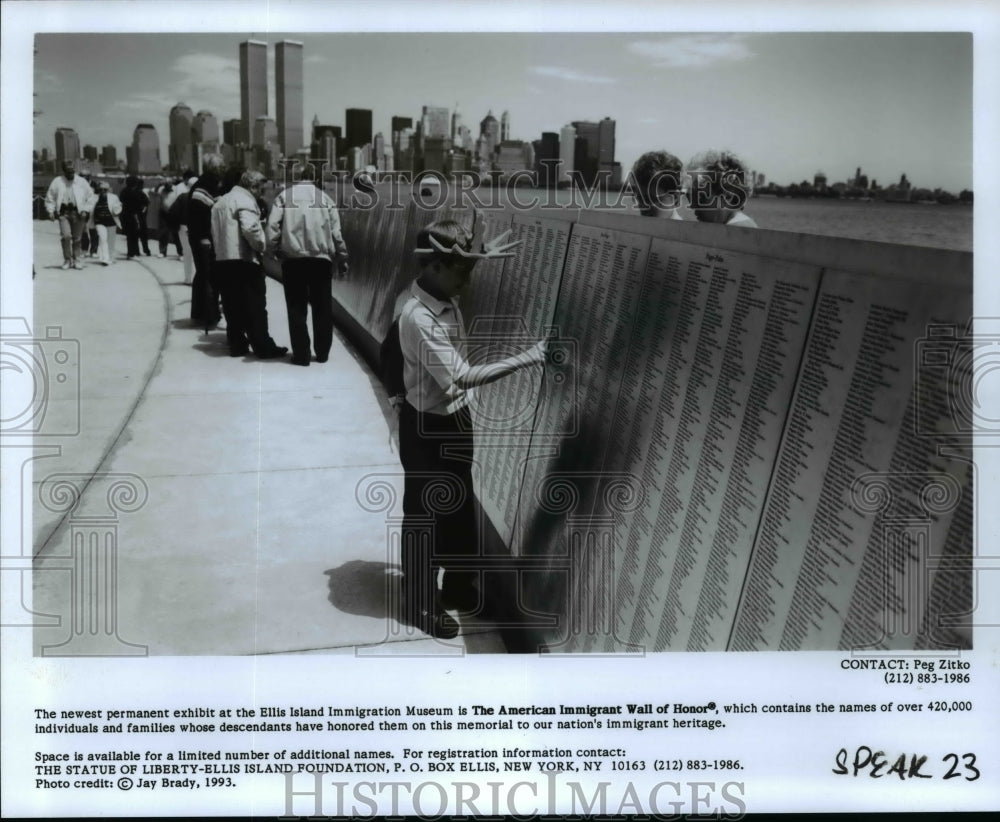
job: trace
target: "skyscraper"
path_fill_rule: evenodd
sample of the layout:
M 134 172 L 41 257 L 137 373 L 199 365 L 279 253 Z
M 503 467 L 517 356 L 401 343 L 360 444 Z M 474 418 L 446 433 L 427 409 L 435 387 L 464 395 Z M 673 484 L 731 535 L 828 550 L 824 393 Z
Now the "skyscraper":
M 128 158 L 128 172 L 135 175 L 152 174 L 160 173 L 162 169 L 158 134 L 154 126 L 147 123 L 140 123 L 135 127 L 132 144 L 127 150 Z
M 615 121 L 610 118 L 605 118 L 597 123 L 588 121 L 574 121 L 572 125 L 576 131 L 576 141 L 574 155 L 574 168 L 579 171 L 583 182 L 589 186 L 602 177 L 607 182 L 613 182 L 616 172 L 616 164 L 614 160 L 615 146 Z
M 223 143 L 230 146 L 235 146 L 242 143 L 247 143 L 248 139 L 242 133 L 243 124 L 241 118 L 236 118 L 223 121 Z
M 254 40 L 249 40 L 241 43 L 239 47 L 240 63 L 240 95 L 242 136 L 248 140 L 252 137 L 254 125 L 259 117 L 268 115 L 267 50 L 267 43 Z
M 329 170 L 335 170 L 338 166 L 338 149 L 342 142 L 342 131 L 340 126 L 328 125 L 321 124 L 315 115 L 312 125 L 311 154 L 312 159 L 324 162 Z
M 346 148 L 349 149 L 363 146 L 372 142 L 372 110 L 348 108 L 346 112 Z
M 462 125 L 461 120 L 461 114 L 459 110 L 458 103 L 456 103 L 451 119 L 451 137 L 453 144 L 457 144 L 461 142 L 461 129 Z
M 502 114 L 501 118 L 500 137 L 501 142 L 510 141 L 510 116 L 509 111 L 505 110 Z
M 480 123 L 480 137 L 477 146 L 478 159 L 480 163 L 488 165 L 492 160 L 492 156 L 500 141 L 500 127 L 498 122 L 490 110 L 487 115 Z
M 575 169 L 574 162 L 576 131 L 572 125 L 568 124 L 562 128 L 560 133 L 559 148 L 559 157 L 560 163 L 557 183 L 563 183 L 568 182 L 570 178 L 570 173 Z
M 391 130 L 394 134 L 413 127 L 413 120 L 409 117 L 393 116 L 391 119 Z
M 118 163 L 116 147 L 112 145 L 105 145 L 102 150 L 101 157 L 101 165 L 106 169 L 112 169 L 117 168 Z
M 576 136 L 573 163 L 574 168 L 579 174 L 584 184 L 590 186 L 596 180 L 598 164 L 597 158 L 598 148 L 598 124 L 587 121 L 572 121 Z
M 423 171 L 433 171 L 443 174 L 448 173 L 448 156 L 451 146 L 450 138 L 439 136 L 425 136 L 423 148 Z
M 407 126 L 393 133 L 393 158 L 395 170 L 412 172 L 419 169 L 414 168 L 415 163 L 414 150 L 414 133 L 412 127 Z M 393 118 L 394 125 L 398 118 Z
M 379 171 L 383 171 L 387 170 L 385 161 L 386 151 L 385 139 L 382 133 L 378 131 L 373 138 L 373 163 Z M 391 158 L 391 147 L 389 155 Z
M 449 131 L 449 113 L 447 108 L 434 106 L 423 106 L 422 113 L 422 133 L 424 138 L 446 138 L 450 136 Z
M 284 155 L 290 156 L 302 148 L 304 144 L 303 83 L 303 45 L 300 41 L 284 40 L 276 44 L 276 97 L 278 141 Z
M 318 116 L 314 118 L 312 126 L 312 140 L 322 139 L 325 136 L 331 136 L 335 138 L 339 141 L 343 139 L 343 134 L 341 126 L 329 124 L 320 124 Z
M 611 171 L 614 164 L 615 146 L 615 135 L 616 123 L 613 119 L 606 117 L 598 123 L 598 149 L 597 153 L 598 165 L 599 170 L 604 170 Z
M 558 181 L 556 166 L 560 158 L 560 145 L 559 134 L 552 132 L 543 132 L 540 140 L 536 141 L 535 150 L 535 164 L 538 177 L 538 185 L 547 188 L 554 187 Z
M 182 102 L 178 102 L 169 112 L 169 131 L 170 141 L 168 151 L 168 165 L 175 170 L 180 171 L 191 166 L 191 132 L 194 116 L 191 108 Z
M 55 132 L 55 142 L 56 160 L 57 166 L 61 166 L 62 163 L 67 160 L 77 160 L 80 156 L 80 142 L 78 134 L 74 129 L 66 127 L 58 127 Z
M 200 110 L 195 117 L 192 126 L 192 135 L 196 143 L 218 143 L 220 139 L 218 122 L 215 116 L 209 110 Z
M 259 116 L 255 122 L 253 133 L 253 145 L 260 148 L 272 150 L 278 146 L 278 126 L 272 118 L 265 116 Z
M 83 156 L 85 160 L 92 161 L 96 161 L 98 158 L 98 150 L 96 146 L 90 145 L 88 144 L 83 147 Z

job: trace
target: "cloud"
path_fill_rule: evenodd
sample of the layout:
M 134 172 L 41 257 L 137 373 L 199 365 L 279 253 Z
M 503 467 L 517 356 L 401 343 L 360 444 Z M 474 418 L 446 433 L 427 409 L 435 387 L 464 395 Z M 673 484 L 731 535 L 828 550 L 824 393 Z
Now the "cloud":
M 684 36 L 662 40 L 646 40 L 630 42 L 627 47 L 629 51 L 659 67 L 700 69 L 723 63 L 738 62 L 755 56 L 745 42 L 741 35 L 723 35 L 708 34 Z
M 109 111 L 137 112 L 141 114 L 157 116 L 160 112 L 166 112 L 179 101 L 175 96 L 165 93 L 135 93 L 116 100 L 109 106 Z
M 114 101 L 109 110 L 112 115 L 117 112 L 147 119 L 165 117 L 170 108 L 179 102 L 184 102 L 196 112 L 203 109 L 211 111 L 220 121 L 239 108 L 239 60 L 206 53 L 191 53 L 178 56 L 171 65 L 162 85 L 165 90 L 135 92 Z
M 612 84 L 616 81 L 611 77 L 585 74 L 572 69 L 556 66 L 533 66 L 528 69 L 533 73 L 542 76 L 574 82 L 579 82 L 595 84 Z
M 239 63 L 237 58 L 230 58 L 208 53 L 193 53 L 179 56 L 168 70 L 174 75 L 169 84 L 177 93 L 177 100 L 184 100 L 197 110 L 203 108 L 232 108 L 234 98 L 238 99 L 239 89 Z
M 64 86 L 62 79 L 57 75 L 51 72 L 42 70 L 36 70 L 35 75 L 35 85 L 34 90 L 36 94 L 43 94 L 61 92 Z

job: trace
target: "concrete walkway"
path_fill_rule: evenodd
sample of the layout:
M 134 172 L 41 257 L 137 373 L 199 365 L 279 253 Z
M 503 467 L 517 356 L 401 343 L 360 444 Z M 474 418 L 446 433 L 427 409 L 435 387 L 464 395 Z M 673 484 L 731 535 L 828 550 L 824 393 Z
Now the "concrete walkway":
M 56 224 L 35 222 L 34 336 L 59 326 L 66 351 L 79 344 L 79 402 L 73 392 L 74 373 L 51 393 L 45 424 L 33 466 L 34 613 L 51 615 L 48 626 L 34 629 L 36 653 L 214 655 L 337 653 L 426 655 L 504 652 L 498 633 L 465 619 L 461 638 L 444 644 L 392 619 L 398 558 L 388 547 L 401 515 L 401 468 L 390 445 L 380 384 L 338 334 L 328 363 L 296 368 L 288 362 L 229 357 L 223 329 L 206 333 L 189 325 L 190 287 L 183 283 L 183 264 L 174 257 L 124 260 L 124 238 L 118 237 L 118 260 L 108 268 L 86 259 L 83 271 L 63 270 Z M 73 567 L 73 540 L 95 540 L 97 532 L 117 539 L 117 564 L 97 571 Z M 280 346 L 289 344 L 281 284 L 269 279 L 267 298 L 271 333 Z

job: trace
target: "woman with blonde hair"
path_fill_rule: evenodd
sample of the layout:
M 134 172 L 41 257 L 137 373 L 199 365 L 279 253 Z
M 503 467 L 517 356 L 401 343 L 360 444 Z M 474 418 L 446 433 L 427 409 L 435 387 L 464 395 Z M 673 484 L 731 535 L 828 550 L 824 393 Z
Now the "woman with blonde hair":
M 689 204 L 699 221 L 751 228 L 757 228 L 755 221 L 742 212 L 752 190 L 751 174 L 744 161 L 730 151 L 710 150 L 696 155 L 686 164 L 689 181 Z

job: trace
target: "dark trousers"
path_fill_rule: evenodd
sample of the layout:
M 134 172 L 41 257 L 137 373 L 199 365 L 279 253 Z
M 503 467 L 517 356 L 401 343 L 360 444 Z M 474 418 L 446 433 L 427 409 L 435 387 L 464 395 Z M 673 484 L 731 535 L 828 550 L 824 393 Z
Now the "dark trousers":
M 121 216 L 122 230 L 125 236 L 127 253 L 128 259 L 139 255 L 138 237 L 138 216 L 128 212 L 123 212 Z
M 215 261 L 214 268 L 216 279 L 221 295 L 226 319 L 228 343 L 231 355 L 245 354 L 250 347 L 257 356 L 269 356 L 277 346 L 269 334 L 266 306 L 266 287 L 264 271 L 257 263 L 240 260 Z
M 147 257 L 149 254 L 144 217 L 140 214 L 132 212 L 123 212 L 121 217 L 122 229 L 126 239 L 127 255 L 130 258 L 140 255 L 140 239 L 143 244 Z
M 95 256 L 98 250 L 99 240 L 98 233 L 96 227 L 92 228 L 88 227 L 82 232 L 81 239 L 81 250 Z
M 165 220 L 161 214 L 161 227 L 158 238 L 159 252 L 162 255 L 166 255 L 169 244 L 174 243 L 178 257 L 183 256 L 179 235 L 177 230 L 163 224 Z
M 207 329 L 217 324 L 220 318 L 219 295 L 213 269 L 214 255 L 211 244 L 206 241 L 192 244 L 192 254 L 195 271 L 192 283 L 191 312 L 191 321 Z
M 310 338 L 307 325 L 307 306 L 312 312 L 313 342 L 317 358 L 321 361 L 327 360 L 332 343 L 333 333 L 332 298 L 332 262 L 323 258 L 286 259 L 282 264 L 282 273 L 293 359 L 309 362 L 310 354 Z
M 421 414 L 405 401 L 401 408 L 399 430 L 400 459 L 405 472 L 404 481 L 402 550 L 403 590 L 407 605 L 415 613 L 432 608 L 438 568 L 445 568 L 444 589 L 471 584 L 476 577 L 475 571 L 448 571 L 448 557 L 480 555 L 472 480 L 473 437 L 471 416 L 468 407 L 448 416 Z
M 139 217 L 138 234 L 138 238 L 145 256 L 151 256 L 148 241 L 148 228 L 145 217 L 146 216 L 142 215 Z

